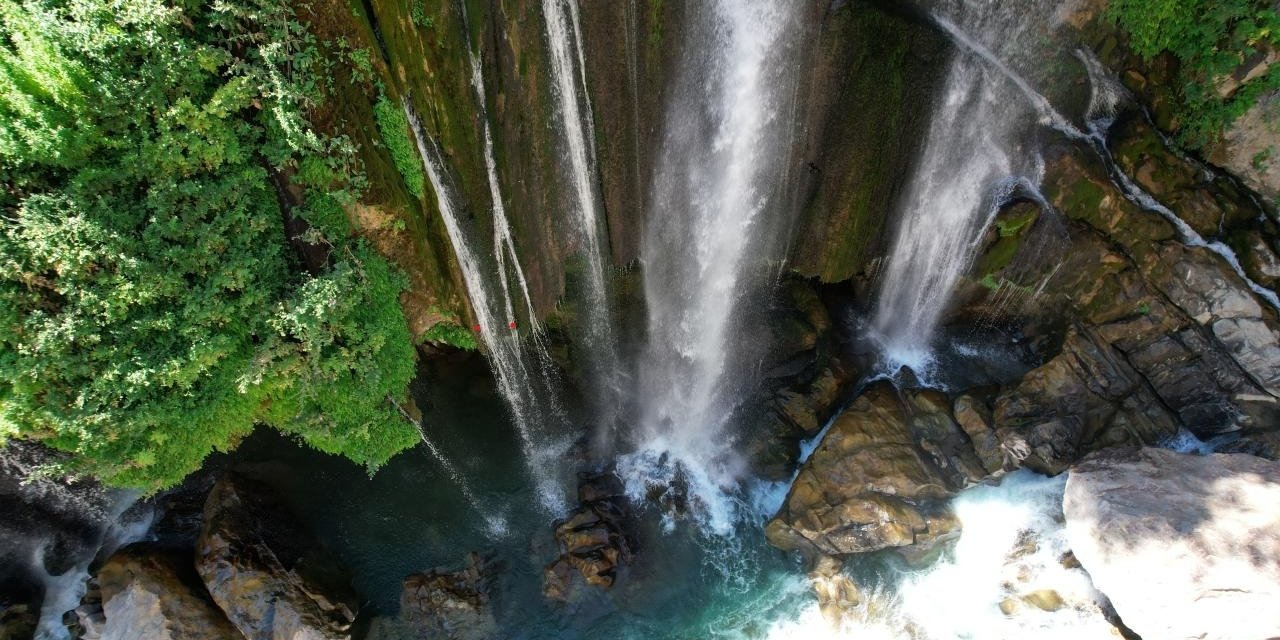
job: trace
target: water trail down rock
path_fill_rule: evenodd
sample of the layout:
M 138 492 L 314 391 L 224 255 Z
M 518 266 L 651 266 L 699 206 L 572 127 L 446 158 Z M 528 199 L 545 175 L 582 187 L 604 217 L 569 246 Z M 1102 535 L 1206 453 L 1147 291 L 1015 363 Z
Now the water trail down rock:
M 565 497 L 557 477 L 559 461 L 568 445 L 554 439 L 556 426 L 564 420 L 552 402 L 555 391 L 543 371 L 528 362 L 518 332 L 500 319 L 499 311 L 502 304 L 494 302 L 485 275 L 485 265 L 472 249 L 472 243 L 460 222 L 456 195 L 449 185 L 443 161 L 433 142 L 426 137 L 416 113 L 406 96 L 403 106 L 448 234 L 460 267 L 485 351 L 495 373 L 498 389 L 510 409 L 540 502 L 549 511 L 557 514 L 564 510 Z
M 988 223 L 1012 192 L 1010 186 L 1022 181 L 1034 184 L 1035 156 L 1021 149 L 1022 134 L 1037 123 L 1067 131 L 1075 128 L 1040 94 L 1002 58 L 1018 59 L 1028 55 L 1028 42 L 1036 39 L 1040 26 L 1047 23 L 1053 3 L 1024 1 L 1018 12 L 995 0 L 960 3 L 952 2 L 939 6 L 933 20 L 950 35 L 959 49 L 952 60 L 943 94 L 937 103 L 922 155 L 905 196 L 896 237 L 883 277 L 873 329 L 882 346 L 886 370 L 895 371 L 903 364 L 924 375 L 932 365 L 934 332 L 949 303 L 956 283 L 967 270 Z M 987 43 L 969 34 L 980 34 Z
M 735 319 L 744 293 L 768 284 L 770 259 L 760 248 L 782 224 L 787 212 L 776 206 L 776 164 L 781 161 L 784 129 L 777 121 L 788 97 L 793 76 L 784 64 L 790 53 L 789 33 L 795 31 L 794 3 L 784 0 L 761 2 L 720 0 L 695 4 L 687 25 L 688 41 L 698 43 L 682 52 L 681 74 L 667 105 L 662 153 L 651 189 L 649 224 L 641 250 L 648 313 L 648 343 L 641 357 L 639 398 L 641 411 L 636 453 L 624 456 L 618 465 L 633 495 L 643 495 L 646 486 L 678 480 L 687 484 L 697 516 L 714 531 L 728 531 L 742 502 L 724 492 L 736 482 L 739 469 L 726 423 L 746 382 L 735 362 Z
M 392 403 L 403 417 L 413 423 L 417 428 L 423 443 L 427 448 L 432 457 L 440 466 L 454 483 L 473 510 L 477 512 L 485 522 L 485 530 L 491 539 L 504 538 L 508 531 L 507 524 L 502 516 L 493 514 L 491 508 L 487 508 L 474 492 L 466 478 L 456 467 L 451 460 L 443 453 L 429 436 L 425 427 L 421 420 L 415 418 L 392 399 Z
M 78 558 L 73 566 L 58 574 L 51 573 L 45 565 L 47 550 L 45 544 L 36 549 L 31 560 L 32 571 L 43 581 L 44 591 L 34 640 L 73 640 L 63 621 L 64 614 L 78 607 L 87 590 L 87 584 L 91 576 L 90 567 L 95 558 L 105 558 L 120 547 L 143 538 L 152 523 L 153 513 L 149 507 L 138 513 L 130 513 L 130 509 L 138 502 L 138 492 L 112 490 L 100 528 L 95 531 L 96 539 L 87 552 Z
M 573 196 L 579 253 L 586 262 L 583 277 L 585 300 L 581 300 L 587 354 L 588 382 L 595 386 L 597 411 L 604 440 L 611 442 L 617 422 L 623 388 L 623 370 L 620 366 L 607 285 L 607 241 L 597 188 L 599 182 L 594 148 L 595 132 L 587 84 L 582 38 L 577 0 L 543 0 L 542 6 L 551 58 L 552 78 Z
M 516 324 L 517 320 L 510 292 L 509 276 L 514 276 L 526 308 L 527 322 L 532 333 L 536 334 L 541 331 L 529 292 L 526 277 L 517 255 L 497 175 L 492 132 L 488 118 L 487 101 L 481 62 L 469 46 L 468 53 L 471 70 L 471 83 L 476 93 L 478 108 L 477 116 L 481 123 L 487 178 L 492 204 L 491 210 L 493 218 L 493 251 L 503 295 L 503 304 L 508 326 Z M 508 258 L 510 262 L 509 270 L 507 264 Z
M 1144 209 L 1159 214 L 1174 226 L 1180 240 L 1186 245 L 1205 248 L 1221 257 L 1252 291 L 1274 308 L 1280 311 L 1280 299 L 1275 292 L 1257 283 L 1248 276 L 1234 251 L 1220 240 L 1207 240 L 1170 209 L 1138 185 L 1115 161 L 1107 144 L 1106 136 L 1116 117 L 1116 106 L 1121 99 L 1123 89 L 1091 52 L 1080 48 L 1076 54 L 1086 68 L 1091 88 L 1091 97 L 1087 113 L 1088 142 L 1103 161 L 1116 184 L 1128 199 Z

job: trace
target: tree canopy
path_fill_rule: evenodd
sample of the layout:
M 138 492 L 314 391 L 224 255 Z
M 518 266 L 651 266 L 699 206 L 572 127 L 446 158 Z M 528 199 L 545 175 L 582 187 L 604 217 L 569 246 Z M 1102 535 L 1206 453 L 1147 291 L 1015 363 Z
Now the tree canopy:
M 342 207 L 359 196 L 362 180 L 349 142 L 312 129 L 306 116 L 325 96 L 324 62 L 306 28 L 278 0 L 236 0 L 214 3 L 173 0 L 0 0 L 0 212 L 0 437 L 31 438 L 72 454 L 71 471 L 91 473 L 113 484 L 153 490 L 176 483 L 213 451 L 229 449 L 258 424 L 270 425 L 324 451 L 343 454 L 372 469 L 419 440 L 415 427 L 397 411 L 413 373 L 414 349 L 398 299 L 405 279 L 363 242 L 349 238 Z M 319 268 L 307 269 L 285 233 L 286 216 L 295 215 L 311 223 L 304 242 L 323 247 L 328 260 Z M 278 177 L 287 176 L 296 193 L 290 198 Z

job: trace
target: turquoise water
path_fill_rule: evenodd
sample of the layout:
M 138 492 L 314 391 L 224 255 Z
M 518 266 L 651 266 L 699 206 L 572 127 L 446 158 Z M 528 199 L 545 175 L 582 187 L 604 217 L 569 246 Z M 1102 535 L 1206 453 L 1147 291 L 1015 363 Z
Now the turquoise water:
M 891 553 L 871 554 L 845 566 L 864 590 L 865 602 L 837 627 L 820 615 L 799 559 L 767 546 L 762 533 L 763 520 L 779 503 L 786 485 L 760 485 L 738 496 L 740 519 L 725 535 L 709 535 L 689 520 L 672 519 L 653 505 L 639 504 L 633 531 L 635 558 L 610 590 L 582 589 L 584 597 L 566 606 L 549 603 L 542 595 L 542 568 L 558 555 L 551 529 L 555 516 L 544 512 L 531 488 L 518 440 L 480 360 L 448 364 L 448 376 L 428 373 L 418 396 L 433 441 L 469 485 L 479 504 L 474 506 L 423 445 L 399 455 L 373 477 L 345 460 L 306 449 L 271 431 L 258 432 L 230 456 L 212 462 L 215 467 L 230 466 L 270 484 L 351 568 L 357 589 L 366 599 L 363 616 L 395 614 L 403 576 L 436 568 L 461 568 L 469 551 L 491 554 L 497 566 L 489 600 L 502 638 L 550 638 L 784 640 L 946 638 L 1112 638 L 1111 629 L 1098 611 L 1087 576 L 1058 562 L 1066 549 L 1061 527 L 1062 478 L 1045 478 L 1022 470 L 996 486 L 980 486 L 963 492 L 954 503 L 966 533 L 929 567 L 909 568 Z M 1056 612 L 1026 610 L 1012 618 L 1001 611 L 1001 602 L 1041 588 L 1057 589 L 1071 604 Z M 1034 554 L 1018 556 L 1029 534 L 1036 541 Z M 563 463 L 569 472 L 584 464 L 569 454 Z M 492 533 L 495 518 L 507 525 L 501 534 Z M 571 479 L 564 488 L 567 497 L 573 490 Z
M 398 456 L 372 477 L 344 459 L 305 449 L 273 432 L 259 431 L 221 464 L 228 464 L 275 487 L 295 510 L 352 569 L 357 590 L 367 599 L 366 610 L 391 615 L 397 608 L 403 576 L 437 567 L 461 567 L 469 551 L 492 553 L 499 562 L 491 602 L 505 638 L 766 638 L 774 621 L 796 617 L 812 601 L 799 561 L 765 544 L 760 519 L 743 521 L 729 536 L 704 535 L 690 523 L 678 521 L 667 531 L 656 509 L 639 509 L 636 558 L 610 591 L 588 589 L 586 601 L 556 607 L 542 598 L 542 567 L 556 557 L 551 515 L 541 511 L 529 487 L 520 449 L 501 402 L 478 363 L 450 365 L 451 377 L 430 376 L 419 396 L 431 437 L 467 481 L 484 506 L 475 509 L 423 445 Z M 490 534 L 485 517 L 499 517 L 507 523 L 505 535 Z

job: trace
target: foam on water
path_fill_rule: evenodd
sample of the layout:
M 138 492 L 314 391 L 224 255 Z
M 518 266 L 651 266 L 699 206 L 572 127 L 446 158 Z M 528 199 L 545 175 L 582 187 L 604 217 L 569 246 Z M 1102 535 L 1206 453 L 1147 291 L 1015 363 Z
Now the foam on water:
M 1062 520 L 1061 502 L 1066 476 L 1047 478 L 1024 470 L 1007 476 L 999 486 L 980 486 L 962 492 L 952 504 L 964 528 L 952 551 L 925 570 L 902 569 L 890 574 L 890 583 L 866 589 L 863 603 L 837 624 L 827 620 L 813 602 L 771 622 L 766 637 L 770 640 L 858 638 L 907 640 L 959 638 L 977 640 L 1024 637 L 1053 640 L 1107 639 L 1116 637 L 1101 608 L 1098 595 L 1084 570 L 1064 567 L 1061 558 L 1069 549 Z M 1066 604 L 1056 611 L 1042 611 L 1020 598 L 1040 590 L 1054 590 Z M 1016 602 L 1016 611 L 1009 616 L 999 606 L 1005 601 Z

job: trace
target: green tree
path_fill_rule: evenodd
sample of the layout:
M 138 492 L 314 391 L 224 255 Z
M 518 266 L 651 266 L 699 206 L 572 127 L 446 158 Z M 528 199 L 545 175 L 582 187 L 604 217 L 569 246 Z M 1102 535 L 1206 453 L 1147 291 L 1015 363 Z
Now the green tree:
M 1280 47 L 1280 19 L 1271 0 L 1112 0 L 1107 9 L 1107 17 L 1129 33 L 1131 49 L 1148 60 L 1167 52 L 1178 60 L 1179 137 L 1190 147 L 1201 147 L 1218 138 L 1233 121 L 1254 105 L 1263 94 L 1280 88 L 1280 65 L 1273 65 L 1263 74 L 1224 96 L 1219 94 L 1219 82 L 1248 60 Z
M 325 451 L 342 453 L 372 469 L 418 440 L 415 428 L 396 412 L 413 372 L 413 348 L 397 297 L 405 284 L 391 266 L 361 243 L 347 239 L 341 205 L 357 196 L 362 182 L 345 140 L 323 136 L 308 125 L 306 111 L 322 100 L 325 81 L 316 44 L 284 5 L 272 0 L 206 4 L 181 0 L 0 0 L 0 172 L 5 186 L 0 201 L 0 433 L 41 440 L 74 455 L 71 470 L 92 473 L 111 483 L 154 490 L 177 482 L 214 450 L 227 450 L 259 423 L 269 424 Z M 294 173 L 307 190 L 302 215 L 316 223 L 312 239 L 332 247 L 330 265 L 316 276 L 307 275 L 287 241 L 272 173 Z

